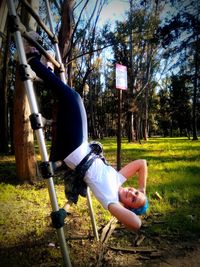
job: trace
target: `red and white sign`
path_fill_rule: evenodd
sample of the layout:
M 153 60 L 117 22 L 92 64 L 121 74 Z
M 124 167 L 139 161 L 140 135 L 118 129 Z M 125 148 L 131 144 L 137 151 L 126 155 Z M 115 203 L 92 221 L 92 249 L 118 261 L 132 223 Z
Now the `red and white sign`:
M 127 67 L 123 65 L 117 64 L 116 65 L 116 88 L 119 89 L 123 90 L 127 90 Z

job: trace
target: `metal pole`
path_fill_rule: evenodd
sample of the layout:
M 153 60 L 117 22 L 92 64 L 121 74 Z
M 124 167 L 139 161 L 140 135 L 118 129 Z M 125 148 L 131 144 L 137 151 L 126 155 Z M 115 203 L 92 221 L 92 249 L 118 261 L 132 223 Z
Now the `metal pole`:
M 6 26 L 5 27 L 6 23 L 7 15 L 8 11 L 7 7 L 6 0 L 2 0 L 4 1 L 1 1 L 1 5 L 0 6 L 1 6 L 0 15 L 0 34 L 1 32 L 0 41 L 0 47 L 2 46 L 2 42 L 4 30 Z
M 61 248 L 64 264 L 65 267 L 71 267 L 71 264 L 69 256 L 66 242 L 63 227 L 58 229 L 57 228 L 57 233 L 59 241 Z M 30 107 L 32 113 L 38 113 L 38 109 L 36 99 L 34 92 L 33 83 L 33 82 L 29 79 L 24 82 L 29 103 Z M 19 30 L 15 30 L 14 35 L 15 41 L 18 53 L 19 59 L 20 64 L 25 65 L 27 65 L 27 61 L 25 53 L 21 34 Z M 44 139 L 44 134 L 42 129 L 41 128 L 37 130 L 36 131 L 37 140 L 38 142 L 42 160 L 43 162 L 48 161 L 48 155 Z M 48 188 L 52 209 L 54 211 L 58 211 L 59 209 L 55 190 L 54 183 L 52 177 L 50 177 L 47 181 Z M 13 0 L 8 0 L 7 2 L 9 11 L 9 15 L 12 16 L 16 17 L 17 16 Z
M 93 232 L 95 237 L 97 241 L 99 241 L 99 237 L 98 233 L 95 219 L 94 215 L 94 211 L 93 210 L 91 196 L 89 187 L 87 187 L 87 198 L 89 209 L 90 216 L 92 223 Z
M 53 22 L 50 9 L 49 2 L 48 0 L 45 0 L 47 12 L 48 17 L 49 21 L 50 28 L 52 33 L 55 34 L 54 31 Z M 58 43 L 54 43 L 54 46 L 56 54 L 56 57 L 57 61 L 61 64 L 59 65 L 63 65 L 61 57 L 59 48 Z M 62 81 L 66 84 L 65 72 L 64 71 L 60 73 L 60 77 Z
M 122 91 L 123 90 L 119 89 L 118 94 L 118 124 L 117 141 L 117 170 L 119 171 L 121 168 L 121 114 L 122 104 L 121 106 L 122 98 Z

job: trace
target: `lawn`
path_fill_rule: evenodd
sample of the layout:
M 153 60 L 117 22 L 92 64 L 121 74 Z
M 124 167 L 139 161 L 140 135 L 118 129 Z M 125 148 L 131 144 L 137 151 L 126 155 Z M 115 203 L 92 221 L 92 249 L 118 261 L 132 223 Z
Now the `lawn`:
M 153 236 L 167 237 L 177 237 L 177 240 L 186 240 L 189 238 L 196 238 L 198 241 L 200 230 L 200 211 L 199 207 L 200 199 L 200 141 L 192 141 L 185 138 L 150 138 L 148 142 L 136 143 L 129 143 L 124 139 L 122 142 L 121 158 L 122 166 L 134 159 L 143 158 L 147 159 L 149 172 L 148 177 L 147 190 L 150 206 L 148 213 L 144 218 L 144 227 L 146 221 L 145 234 L 150 240 Z M 45 266 L 60 266 L 49 263 L 61 261 L 59 249 L 53 251 L 49 244 L 56 243 L 55 238 L 55 232 L 51 225 L 50 217 L 51 207 L 49 201 L 48 191 L 45 182 L 41 181 L 33 185 L 21 185 L 16 182 L 15 175 L 14 157 L 1 155 L 0 160 L 0 245 L 1 252 L 0 255 L 1 266 L 33 266 L 29 264 L 37 258 L 38 265 L 34 266 L 41 266 L 45 262 L 50 264 Z M 72 211 L 75 215 L 75 219 L 69 219 L 66 232 L 76 234 L 77 229 L 81 228 L 81 232 L 87 235 L 90 228 L 90 221 L 87 214 L 88 210 L 85 199 L 80 197 L 78 204 L 72 207 Z M 108 161 L 111 165 L 116 166 L 116 139 L 113 138 L 101 140 L 104 146 L 104 153 Z M 97 224 L 100 230 L 108 221 L 111 217 L 92 196 L 96 216 Z M 55 184 L 59 205 L 62 206 L 65 200 L 63 185 L 61 179 L 56 179 Z M 76 241 L 71 241 L 70 245 L 72 261 L 78 250 L 77 246 L 83 248 L 83 243 L 72 243 Z M 16 260 L 17 249 L 21 253 L 18 261 Z M 78 218 L 85 218 L 77 227 Z M 136 185 L 134 177 L 128 184 Z M 9 259 L 10 252 L 14 255 L 13 260 Z M 121 238 L 120 242 L 122 246 L 125 239 Z M 25 246 L 29 251 L 24 251 Z
M 129 144 L 125 139 L 123 142 L 121 156 L 122 166 L 134 159 L 143 158 L 147 160 L 148 164 L 148 172 L 147 195 L 149 196 L 150 206 L 149 213 L 160 213 L 164 220 L 168 222 L 168 226 L 161 231 L 180 231 L 183 233 L 189 231 L 196 233 L 198 233 L 200 229 L 200 211 L 199 207 L 200 199 L 200 142 L 188 140 L 187 138 L 151 138 L 148 142 L 144 142 L 141 144 L 133 143 Z M 116 146 L 113 141 L 106 140 L 104 144 L 106 157 L 113 163 L 115 160 L 115 154 Z M 132 186 L 136 185 L 133 178 L 133 182 L 129 182 Z M 158 200 L 156 192 L 162 197 Z

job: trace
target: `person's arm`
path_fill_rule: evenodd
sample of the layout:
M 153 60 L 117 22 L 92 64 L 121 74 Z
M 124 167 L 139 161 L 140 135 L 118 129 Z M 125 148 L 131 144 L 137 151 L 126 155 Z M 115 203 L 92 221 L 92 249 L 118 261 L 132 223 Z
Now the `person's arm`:
M 125 208 L 119 203 L 112 203 L 114 204 L 109 204 L 108 209 L 111 214 L 115 217 L 123 224 L 128 228 L 135 231 L 139 230 L 139 229 L 141 226 L 141 221 L 139 217 L 136 214 Z
M 128 179 L 137 174 L 138 178 L 138 190 L 139 190 L 144 193 L 146 193 L 146 187 L 147 175 L 148 173 L 146 160 L 142 159 L 138 159 L 138 160 L 133 161 L 128 164 L 122 168 L 119 172 L 126 178 Z

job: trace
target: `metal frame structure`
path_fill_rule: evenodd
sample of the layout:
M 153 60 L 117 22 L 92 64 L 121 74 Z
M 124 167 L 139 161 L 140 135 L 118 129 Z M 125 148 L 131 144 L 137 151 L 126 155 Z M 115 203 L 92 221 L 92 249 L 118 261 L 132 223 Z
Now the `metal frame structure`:
M 51 166 L 49 162 L 45 139 L 43 131 L 43 127 L 41 118 L 41 114 L 39 113 L 35 95 L 34 91 L 33 82 L 31 78 L 31 74 L 29 66 L 25 54 L 23 41 L 22 36 L 26 39 L 32 44 L 49 60 L 57 67 L 60 68 L 60 77 L 63 82 L 66 83 L 65 74 L 64 68 L 62 62 L 58 45 L 58 41 L 54 34 L 52 21 L 49 4 L 48 0 L 45 0 L 51 31 L 45 26 L 38 16 L 31 7 L 25 0 L 21 0 L 21 4 L 22 4 L 26 7 L 28 12 L 33 16 L 38 23 L 48 35 L 54 45 L 56 53 L 56 60 L 52 57 L 35 41 L 28 35 L 25 28 L 21 23 L 17 15 L 14 0 L 7 0 L 8 9 L 9 13 L 9 17 L 12 21 L 12 30 L 14 37 L 18 55 L 22 77 L 25 87 L 31 112 L 30 118 L 32 127 L 36 134 L 38 144 L 43 165 L 45 169 L 43 176 L 47 182 L 48 190 L 53 214 L 59 215 L 60 210 L 59 208 L 53 180 L 53 171 Z M 63 261 L 65 267 L 72 267 L 71 263 L 68 250 L 63 227 L 63 223 L 60 226 L 56 227 L 57 235 L 61 250 Z M 92 226 L 95 238 L 98 242 L 99 238 L 97 228 L 95 220 L 89 188 L 87 188 L 87 198 Z

